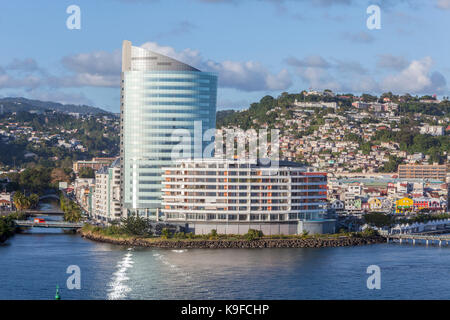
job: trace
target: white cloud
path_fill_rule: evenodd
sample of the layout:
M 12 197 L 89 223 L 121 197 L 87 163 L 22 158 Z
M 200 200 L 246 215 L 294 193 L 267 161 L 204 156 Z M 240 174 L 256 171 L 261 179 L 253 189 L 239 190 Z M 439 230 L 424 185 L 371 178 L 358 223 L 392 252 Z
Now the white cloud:
M 377 67 L 386 69 L 401 70 L 408 66 L 409 63 L 405 57 L 400 56 L 396 56 L 389 54 L 382 54 L 378 56 Z
M 300 68 L 297 72 L 300 77 L 307 83 L 310 88 L 323 90 L 324 89 L 329 89 L 334 91 L 338 91 L 342 90 L 342 85 L 335 79 L 331 73 L 323 69 L 311 67 L 307 67 L 305 68 Z
M 287 64 L 297 67 L 307 67 L 324 68 L 328 68 L 330 67 L 330 63 L 324 59 L 324 58 L 319 55 L 311 55 L 302 59 L 298 59 L 294 57 L 290 57 L 285 60 Z
M 116 75 L 121 69 L 121 54 L 120 50 L 116 50 L 112 52 L 100 51 L 96 51 L 89 53 L 82 53 L 63 57 L 61 61 L 63 65 L 68 69 L 74 72 L 81 73 L 97 74 L 108 75 Z
M 320 56 L 312 56 L 301 59 L 293 58 L 285 59 L 286 63 L 294 68 L 295 72 L 303 81 L 308 87 L 319 90 L 330 89 L 336 91 L 361 93 L 359 92 L 376 93 L 390 91 L 398 93 L 414 93 L 419 94 L 442 93 L 446 91 L 446 78 L 440 73 L 432 70 L 433 61 L 431 57 L 426 57 L 422 59 L 413 61 L 409 63 L 403 56 L 381 55 L 378 58 L 377 67 L 399 72 L 388 75 L 383 79 L 377 77 L 378 73 L 370 72 L 357 61 L 348 61 L 336 59 L 328 60 Z
M 336 91 L 344 91 L 377 90 L 377 86 L 376 81 L 366 74 L 367 70 L 357 61 L 334 59 L 331 62 L 319 55 L 314 55 L 299 59 L 290 57 L 284 61 L 288 64 L 293 67 L 296 73 L 305 83 L 309 87 L 318 90 L 330 89 Z
M 433 61 L 431 57 L 426 57 L 420 60 L 414 60 L 404 69 L 397 74 L 388 76 L 383 80 L 381 86 L 383 90 L 401 93 L 418 93 L 433 92 L 437 93 L 445 90 L 446 84 L 445 78 L 438 72 L 431 73 L 431 68 L 433 64 Z
M 31 88 L 46 86 L 53 88 L 98 87 L 110 87 L 115 88 L 120 86 L 121 56 L 120 49 L 112 52 L 96 51 L 65 56 L 61 60 L 61 64 L 66 70 L 65 74 L 57 75 L 51 75 L 41 70 L 33 59 L 15 60 L 4 70 L 0 68 L 0 88 L 16 88 L 20 87 Z M 178 51 L 169 46 L 162 46 L 155 42 L 146 42 L 141 47 L 173 58 L 198 68 L 203 71 L 216 72 L 219 76 L 219 87 L 232 88 L 243 91 L 260 91 L 287 90 L 292 84 L 291 76 L 287 70 L 283 69 L 277 72 L 272 72 L 259 62 L 251 61 L 233 61 L 229 60 L 220 62 L 203 58 L 199 51 L 188 48 Z M 27 70 L 38 75 L 23 76 L 15 78 L 6 71 L 13 70 Z
M 98 87 L 118 87 L 120 83 L 121 57 L 121 53 L 119 49 L 112 52 L 100 51 L 96 51 L 88 53 L 82 53 L 64 57 L 62 58 L 61 62 L 64 67 L 72 73 L 68 75 L 59 77 L 52 77 L 48 80 L 52 86 L 75 87 L 89 86 Z
M 29 75 L 22 77 L 17 77 L 4 73 L 5 74 L 0 74 L 0 89 L 9 88 L 23 88 L 27 90 L 33 89 L 38 87 L 44 84 L 44 82 L 42 78 L 33 75 Z
M 141 45 L 142 48 L 156 52 L 170 57 L 193 66 L 203 71 L 214 72 L 218 73 L 219 77 L 219 86 L 227 88 L 233 88 L 244 91 L 284 90 L 289 88 L 292 84 L 291 76 L 287 70 L 283 69 L 277 73 L 273 73 L 260 63 L 253 61 L 233 61 L 229 60 L 218 62 L 212 60 L 204 59 L 198 50 L 193 50 L 188 48 L 181 51 L 177 51 L 173 48 L 169 46 L 161 46 L 155 42 L 148 42 Z
M 290 75 L 286 69 L 281 70 L 278 74 L 271 73 L 260 63 L 252 61 L 242 62 L 231 61 L 215 62 L 211 60 L 204 62 L 203 70 L 215 72 L 219 74 L 219 83 L 222 87 L 233 88 L 244 91 L 278 90 L 284 90 L 290 87 L 292 83 Z
M 173 47 L 167 46 L 162 46 L 155 42 L 147 42 L 139 46 L 145 49 L 159 53 L 188 64 L 200 68 L 202 65 L 204 60 L 201 55 L 199 51 L 188 48 L 184 49 L 180 51 L 176 51 Z

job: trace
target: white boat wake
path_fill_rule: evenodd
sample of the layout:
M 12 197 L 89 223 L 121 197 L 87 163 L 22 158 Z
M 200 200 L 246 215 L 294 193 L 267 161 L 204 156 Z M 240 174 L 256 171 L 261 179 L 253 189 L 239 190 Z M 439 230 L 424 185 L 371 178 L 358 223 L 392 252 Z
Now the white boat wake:
M 181 249 L 183 250 L 171 250 L 172 252 L 179 253 L 183 253 L 188 251 L 185 249 Z
M 191 276 L 183 270 L 181 269 L 177 266 L 173 264 L 168 261 L 166 255 L 161 254 L 157 253 L 155 253 L 152 255 L 156 258 L 155 259 L 161 262 L 165 265 L 171 268 L 177 275 L 182 277 L 187 280 L 191 280 Z M 188 251 L 186 250 L 171 250 L 172 252 L 181 253 Z
M 117 264 L 118 270 L 114 273 L 111 281 L 108 285 L 109 287 L 107 296 L 108 300 L 116 300 L 125 299 L 127 295 L 131 290 L 131 288 L 127 286 L 125 282 L 129 279 L 126 274 L 128 269 L 133 267 L 132 252 L 129 248 L 123 259 Z

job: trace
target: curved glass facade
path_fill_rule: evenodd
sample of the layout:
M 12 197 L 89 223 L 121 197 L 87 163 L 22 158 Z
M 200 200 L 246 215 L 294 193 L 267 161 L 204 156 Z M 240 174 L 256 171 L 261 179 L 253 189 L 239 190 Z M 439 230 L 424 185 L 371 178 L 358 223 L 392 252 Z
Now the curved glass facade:
M 198 134 L 201 127 L 202 136 L 207 129 L 215 128 L 216 101 L 217 91 L 217 76 L 211 73 L 206 73 L 167 57 L 136 47 L 131 47 L 131 43 L 125 40 L 123 48 L 121 102 L 121 128 L 122 202 L 128 213 L 135 212 L 141 215 L 156 218 L 157 208 L 161 208 L 161 186 L 162 176 L 161 167 L 172 164 L 172 148 L 176 145 L 180 145 L 180 141 L 172 141 L 173 130 L 182 129 L 188 130 L 192 139 L 190 140 L 191 150 L 194 150 L 194 125 Z M 202 149 L 212 141 L 205 141 L 202 145 Z

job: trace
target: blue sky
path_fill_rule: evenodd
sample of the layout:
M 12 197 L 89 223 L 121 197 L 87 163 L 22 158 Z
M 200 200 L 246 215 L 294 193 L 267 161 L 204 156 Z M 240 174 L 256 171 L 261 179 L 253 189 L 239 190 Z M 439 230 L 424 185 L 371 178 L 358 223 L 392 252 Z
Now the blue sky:
M 450 0 L 231 0 L 57 0 L 17 0 L 0 4 L 0 96 L 20 96 L 66 103 L 89 104 L 115 112 L 119 110 L 120 48 L 124 38 L 135 44 L 168 55 L 206 71 L 218 72 L 219 78 L 218 109 L 245 108 L 267 94 L 278 96 L 282 91 L 295 92 L 310 88 L 318 90 L 331 89 L 336 92 L 369 93 L 377 94 L 388 91 L 399 93 L 449 95 L 450 65 Z M 81 8 L 81 30 L 70 30 L 66 27 L 67 7 L 74 4 Z M 368 30 L 366 23 L 369 16 L 365 11 L 370 4 L 379 5 L 381 12 L 381 29 Z

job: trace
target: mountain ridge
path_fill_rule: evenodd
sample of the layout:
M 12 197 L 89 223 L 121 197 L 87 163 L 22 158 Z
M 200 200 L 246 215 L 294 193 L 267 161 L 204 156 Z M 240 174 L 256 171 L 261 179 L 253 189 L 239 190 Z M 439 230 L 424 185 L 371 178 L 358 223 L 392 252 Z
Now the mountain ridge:
M 0 98 L 0 106 L 3 106 L 1 111 L 6 112 L 15 112 L 26 111 L 24 112 L 37 111 L 43 112 L 46 110 L 50 110 L 65 113 L 95 114 L 112 114 L 112 112 L 96 107 L 85 105 L 65 104 L 57 102 L 37 100 L 38 99 L 29 99 L 22 97 L 6 97 L 4 98 Z

